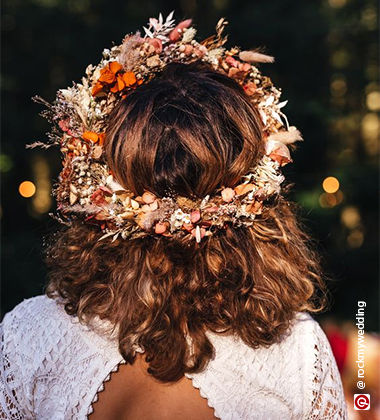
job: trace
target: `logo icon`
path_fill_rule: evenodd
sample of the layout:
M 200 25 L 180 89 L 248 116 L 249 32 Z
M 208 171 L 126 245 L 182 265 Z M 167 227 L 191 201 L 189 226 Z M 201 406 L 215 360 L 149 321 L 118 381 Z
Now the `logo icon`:
M 370 394 L 355 394 L 354 397 L 354 409 L 357 410 L 369 410 L 370 408 Z

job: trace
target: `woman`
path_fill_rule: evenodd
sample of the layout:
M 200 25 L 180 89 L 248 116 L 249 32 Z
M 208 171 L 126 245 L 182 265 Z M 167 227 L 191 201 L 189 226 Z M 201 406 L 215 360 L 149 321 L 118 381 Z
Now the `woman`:
M 253 63 L 274 61 L 256 51 L 225 50 L 222 32 L 225 22 L 219 21 L 216 35 L 198 44 L 190 19 L 175 26 L 171 15 L 166 19 L 151 19 L 144 38 L 139 33 L 127 36 L 121 45 L 103 51 L 103 60 L 97 67 L 89 66 L 82 83 L 58 92 L 57 98 L 45 114 L 61 130 L 51 132 L 52 144 L 58 144 L 64 156 L 62 171 L 54 190 L 58 203 L 56 218 L 66 226 L 51 237 L 45 254 L 50 275 L 45 294 L 24 300 L 3 318 L 2 326 L 1 418 L 72 419 L 314 419 L 346 419 L 346 410 L 339 373 L 325 334 L 310 314 L 323 310 L 325 291 L 316 254 L 296 220 L 292 204 L 281 194 L 281 167 L 291 161 L 289 150 L 301 134 L 288 124 L 279 101 L 280 93 Z

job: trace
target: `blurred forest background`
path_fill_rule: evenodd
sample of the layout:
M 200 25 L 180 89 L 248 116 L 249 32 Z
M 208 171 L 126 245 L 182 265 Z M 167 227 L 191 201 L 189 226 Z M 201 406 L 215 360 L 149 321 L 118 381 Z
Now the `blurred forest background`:
M 43 109 L 30 98 L 37 94 L 49 101 L 54 99 L 56 90 L 80 80 L 88 63 L 99 63 L 103 48 L 120 43 L 125 34 L 142 28 L 149 18 L 175 10 L 176 21 L 193 16 L 200 39 L 213 33 L 216 22 L 223 16 L 230 22 L 227 31 L 232 42 L 247 49 L 262 46 L 268 54 L 276 56 L 276 64 L 263 64 L 262 68 L 283 91 L 283 99 L 290 100 L 285 110 L 290 122 L 301 130 L 305 139 L 296 152 L 294 164 L 285 168 L 287 179 L 296 184 L 290 197 L 302 206 L 303 223 L 314 238 L 322 255 L 325 271 L 331 278 L 329 285 L 333 297 L 329 314 L 338 320 L 354 320 L 358 300 L 366 301 L 366 330 L 377 330 L 379 298 L 378 281 L 379 244 L 378 239 L 378 164 L 380 117 L 380 99 L 378 59 L 378 13 L 376 0 L 316 0 L 312 1 L 272 0 L 268 1 L 246 0 L 119 1 L 93 0 L 3 0 L 1 17 L 2 47 L 1 87 L 2 91 L 2 144 L 0 158 L 2 193 L 1 218 L 2 224 L 1 313 L 7 312 L 23 299 L 42 293 L 46 278 L 41 252 L 43 236 L 56 228 L 56 222 L 47 214 L 54 209 L 50 189 L 60 170 L 59 149 L 25 149 L 25 144 L 45 139 L 45 132 L 49 130 L 49 123 L 37 114 Z M 33 183 L 36 192 L 30 197 L 22 197 L 24 181 Z

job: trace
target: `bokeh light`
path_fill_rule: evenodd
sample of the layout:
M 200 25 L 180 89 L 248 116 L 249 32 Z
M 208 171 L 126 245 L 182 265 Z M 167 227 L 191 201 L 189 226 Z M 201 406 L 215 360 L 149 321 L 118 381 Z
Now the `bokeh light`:
M 336 97 L 340 97 L 344 95 L 347 91 L 347 87 L 346 80 L 341 76 L 337 76 L 339 77 L 334 77 L 332 81 L 331 80 L 330 88 L 332 96 Z
M 341 213 L 341 221 L 347 228 L 352 229 L 356 228 L 360 223 L 361 219 L 361 217 L 358 209 L 354 206 L 346 206 L 348 207 L 344 207 Z
M 23 181 L 19 186 L 19 192 L 22 197 L 28 198 L 32 197 L 35 193 L 36 192 L 36 188 L 33 182 L 29 181 Z
M 379 150 L 379 145 L 380 123 L 380 118 L 376 113 L 372 112 L 373 113 L 367 113 L 363 118 L 361 122 L 361 131 L 365 148 L 369 155 L 376 155 Z
M 353 248 L 357 248 L 361 247 L 364 241 L 364 236 L 363 232 L 359 229 L 354 229 L 354 230 L 350 232 L 350 233 L 347 237 L 347 243 L 349 247 Z
M 0 154 L 0 171 L 4 173 L 9 171 L 11 170 L 13 166 L 13 162 L 10 156 L 5 154 Z
M 322 185 L 325 192 L 328 193 L 334 193 L 338 191 L 340 185 L 338 179 L 334 177 L 330 176 L 330 177 L 325 178 Z
M 378 91 L 369 92 L 366 98 L 366 102 L 367 108 L 371 111 L 379 111 L 380 109 L 380 92 Z
M 322 208 L 328 208 L 333 207 L 338 203 L 334 194 L 326 193 L 324 193 L 320 195 L 319 199 L 319 203 Z
M 44 157 L 38 155 L 34 157 L 33 164 L 33 172 L 35 177 L 36 183 L 37 191 L 32 201 L 33 208 L 38 215 L 43 214 L 49 211 L 51 207 L 52 203 L 51 191 L 50 170 L 48 163 Z
M 348 0 L 328 0 L 330 7 L 335 8 L 340 8 L 346 5 L 347 1 Z

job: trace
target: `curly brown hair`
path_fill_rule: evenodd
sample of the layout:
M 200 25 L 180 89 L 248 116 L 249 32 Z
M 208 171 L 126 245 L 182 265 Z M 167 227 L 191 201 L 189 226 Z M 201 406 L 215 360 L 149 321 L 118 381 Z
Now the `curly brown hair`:
M 126 361 L 132 364 L 136 356 L 135 345 L 144 348 L 150 374 L 164 382 L 176 381 L 186 373 L 202 371 L 213 354 L 213 346 L 206 335 L 207 331 L 236 334 L 251 347 L 268 346 L 279 340 L 297 311 L 319 312 L 326 305 L 326 289 L 321 271 L 319 258 L 310 239 L 296 217 L 296 207 L 281 195 L 266 202 L 263 212 L 251 227 L 228 226 L 201 241 L 184 241 L 182 236 L 165 237 L 154 234 L 130 240 L 98 241 L 102 233 L 97 227 L 75 221 L 54 234 L 44 253 L 50 276 L 45 292 L 51 297 L 62 297 L 65 302 L 65 310 L 85 322 L 95 316 L 108 320 L 118 327 L 119 350 Z M 258 111 L 251 103 L 243 90 L 235 81 L 201 63 L 187 65 L 173 63 L 149 83 L 140 87 L 117 106 L 110 118 L 105 141 L 106 160 L 119 183 L 138 195 L 147 190 L 161 197 L 171 193 L 192 197 L 202 197 L 222 186 L 233 186 L 264 154 L 263 128 Z

